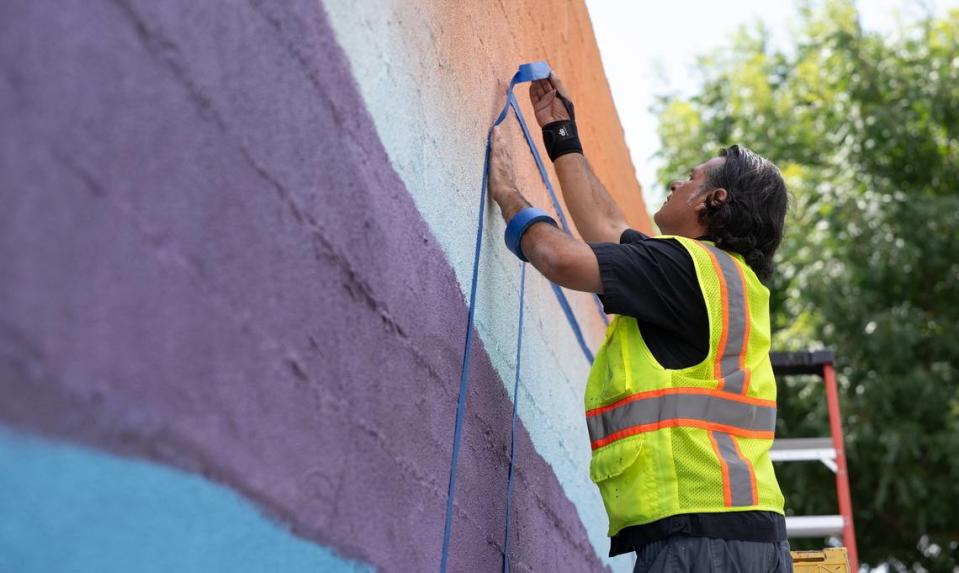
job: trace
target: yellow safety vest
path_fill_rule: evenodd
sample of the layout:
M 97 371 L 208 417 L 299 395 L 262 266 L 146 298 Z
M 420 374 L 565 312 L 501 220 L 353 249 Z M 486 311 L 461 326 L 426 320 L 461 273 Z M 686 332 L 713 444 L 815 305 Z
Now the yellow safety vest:
M 599 487 L 609 518 L 609 536 L 613 536 L 626 526 L 646 524 L 676 514 L 763 510 L 783 513 L 784 502 L 769 455 L 774 435 L 776 412 L 776 386 L 770 361 L 769 292 L 739 255 L 723 251 L 712 243 L 680 237 L 676 238 L 692 257 L 706 305 L 710 330 L 709 355 L 699 364 L 679 370 L 664 369 L 653 357 L 634 318 L 617 315 L 609 326 L 590 373 L 585 396 L 586 417 L 592 448 L 590 477 Z

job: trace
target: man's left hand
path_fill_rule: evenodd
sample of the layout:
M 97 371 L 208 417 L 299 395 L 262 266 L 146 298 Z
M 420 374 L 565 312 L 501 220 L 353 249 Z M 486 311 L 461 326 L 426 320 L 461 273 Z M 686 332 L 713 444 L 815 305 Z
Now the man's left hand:
M 490 198 L 499 205 L 505 218 L 508 222 L 514 214 L 527 205 L 516 185 L 511 143 L 510 130 L 502 124 L 493 128 L 493 133 L 489 169 L 488 189 Z

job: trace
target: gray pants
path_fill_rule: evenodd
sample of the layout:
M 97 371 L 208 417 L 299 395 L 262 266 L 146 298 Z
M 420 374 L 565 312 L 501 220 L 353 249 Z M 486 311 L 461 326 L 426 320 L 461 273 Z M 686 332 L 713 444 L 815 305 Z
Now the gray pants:
M 792 573 L 793 567 L 788 542 L 768 543 L 727 540 L 701 537 L 673 536 L 666 539 L 650 543 L 636 551 L 637 561 L 633 573 Z

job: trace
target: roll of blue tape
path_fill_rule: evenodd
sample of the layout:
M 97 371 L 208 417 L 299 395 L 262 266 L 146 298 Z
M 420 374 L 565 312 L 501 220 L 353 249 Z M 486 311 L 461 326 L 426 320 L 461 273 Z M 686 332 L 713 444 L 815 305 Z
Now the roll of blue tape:
M 506 228 L 505 235 L 505 241 L 508 248 L 519 258 L 525 262 L 529 262 L 523 253 L 521 247 L 521 240 L 526 231 L 534 224 L 540 222 L 548 222 L 557 227 L 556 222 L 548 213 L 541 209 L 534 207 L 526 207 L 513 216 Z
M 515 79 L 516 83 L 522 83 L 549 78 L 551 71 L 549 65 L 544 61 L 537 61 L 520 65 Z

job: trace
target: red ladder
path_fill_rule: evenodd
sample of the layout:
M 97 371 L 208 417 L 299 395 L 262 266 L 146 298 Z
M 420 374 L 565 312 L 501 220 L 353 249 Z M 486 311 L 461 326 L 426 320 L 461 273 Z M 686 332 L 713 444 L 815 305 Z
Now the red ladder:
M 825 384 L 829 423 L 831 436 L 826 438 L 776 439 L 770 453 L 772 461 L 820 461 L 835 473 L 839 515 L 787 517 L 787 535 L 792 538 L 806 538 L 842 535 L 843 543 L 848 551 L 851 571 L 858 571 L 858 557 L 855 538 L 852 507 L 842 429 L 838 390 L 835 377 L 833 352 L 829 350 L 800 352 L 771 352 L 770 357 L 777 378 L 793 375 L 811 374 L 821 376 Z

